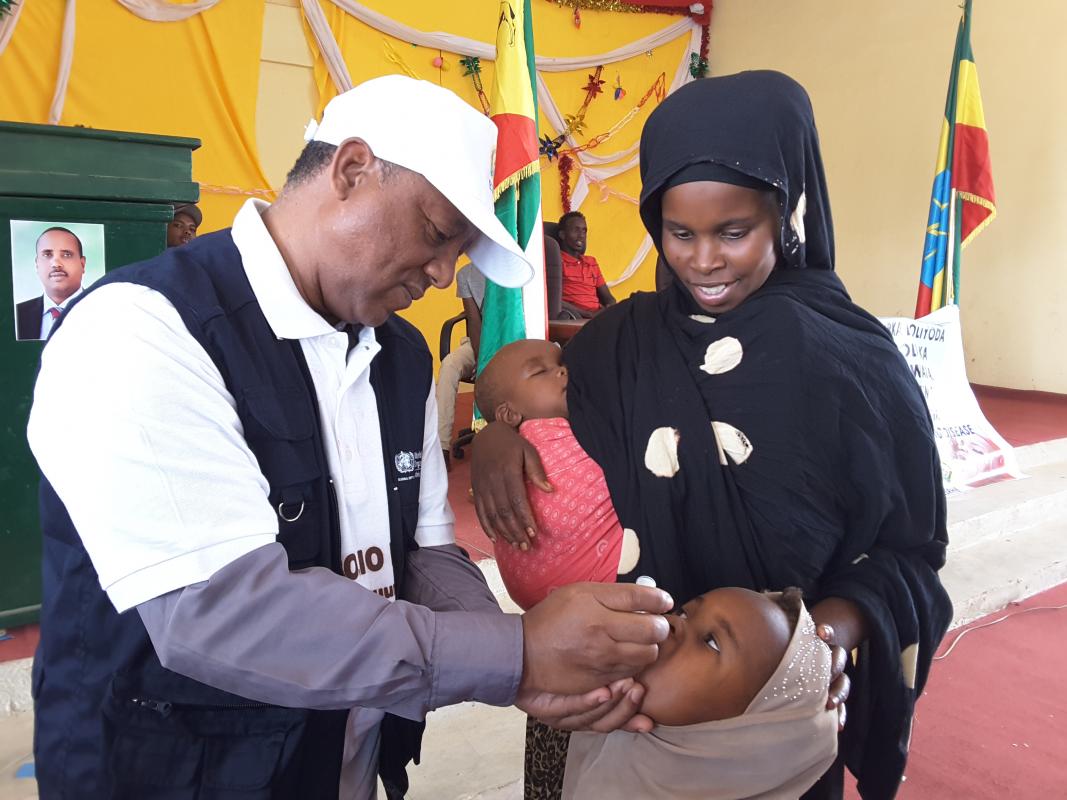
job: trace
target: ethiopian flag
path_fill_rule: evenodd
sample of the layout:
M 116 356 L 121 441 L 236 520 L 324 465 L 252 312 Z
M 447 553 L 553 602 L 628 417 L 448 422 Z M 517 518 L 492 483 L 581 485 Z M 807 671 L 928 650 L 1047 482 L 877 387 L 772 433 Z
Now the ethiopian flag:
M 491 94 L 491 119 L 499 129 L 493 179 L 496 214 L 524 250 L 535 268 L 533 280 L 523 289 L 503 288 L 487 280 L 482 312 L 483 319 L 478 368 L 479 373 L 498 350 L 509 342 L 528 337 L 545 337 L 547 323 L 544 277 L 543 239 L 541 220 L 541 199 L 535 82 L 535 57 L 530 0 L 502 0 L 498 7 L 495 71 Z
M 971 23 L 971 0 L 967 0 L 958 30 L 940 141 L 925 242 L 915 317 L 919 318 L 946 305 L 957 304 L 960 287 L 960 252 L 995 218 L 996 212 L 987 134 L 975 63 L 970 41 Z

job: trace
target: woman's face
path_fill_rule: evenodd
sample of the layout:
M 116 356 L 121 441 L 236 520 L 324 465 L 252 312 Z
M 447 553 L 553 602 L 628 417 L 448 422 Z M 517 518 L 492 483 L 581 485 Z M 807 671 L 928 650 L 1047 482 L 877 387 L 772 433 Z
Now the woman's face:
M 713 181 L 700 181 L 678 185 L 667 190 L 662 197 L 662 241 L 663 253 L 669 265 L 702 309 L 713 315 L 734 309 L 765 283 L 778 260 L 777 246 L 779 229 L 779 218 L 773 191 L 762 191 Z

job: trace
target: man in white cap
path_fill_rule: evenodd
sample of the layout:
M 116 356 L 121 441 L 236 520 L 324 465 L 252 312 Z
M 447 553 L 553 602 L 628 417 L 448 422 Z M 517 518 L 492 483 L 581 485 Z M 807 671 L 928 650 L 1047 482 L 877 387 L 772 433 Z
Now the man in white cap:
M 27 435 L 42 472 L 41 501 L 45 564 L 40 647 L 35 661 L 36 763 L 41 797 L 374 797 L 378 771 L 391 798 L 405 791 L 404 764 L 418 752 L 419 722 L 430 709 L 467 700 L 520 707 L 563 728 L 640 729 L 651 724 L 637 713 L 643 690 L 629 678 L 654 658 L 667 627 L 657 614 L 671 607 L 666 594 L 646 587 L 580 585 L 559 591 L 522 616 L 501 614 L 477 569 L 454 543 L 428 350 L 417 331 L 393 313 L 418 300 L 429 286 L 446 287 L 462 251 L 497 283 L 518 287 L 532 276 L 531 266 L 494 216 L 490 184 L 496 129 L 483 115 L 434 84 L 393 76 L 365 83 L 331 101 L 274 206 L 249 199 L 231 227 L 108 275 L 70 307 L 45 348 Z M 61 427 L 73 395 L 93 425 Z

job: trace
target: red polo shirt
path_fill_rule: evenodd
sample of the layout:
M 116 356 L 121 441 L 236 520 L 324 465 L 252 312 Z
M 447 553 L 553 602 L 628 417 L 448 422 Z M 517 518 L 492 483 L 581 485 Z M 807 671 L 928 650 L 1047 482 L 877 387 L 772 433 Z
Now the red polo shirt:
M 594 257 L 587 255 L 578 257 L 561 251 L 562 261 L 562 300 L 584 310 L 595 311 L 601 307 L 596 291 L 598 287 L 604 286 L 606 282 Z

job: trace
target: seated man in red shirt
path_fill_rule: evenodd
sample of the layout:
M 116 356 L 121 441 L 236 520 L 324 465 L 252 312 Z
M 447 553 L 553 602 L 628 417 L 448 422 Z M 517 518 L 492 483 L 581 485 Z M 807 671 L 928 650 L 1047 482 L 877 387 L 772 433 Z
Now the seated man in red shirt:
M 585 254 L 587 239 L 587 224 L 583 214 L 576 211 L 565 213 L 559 220 L 558 236 L 562 259 L 562 306 L 582 318 L 593 317 L 600 309 L 616 302 L 608 287 L 595 258 Z

